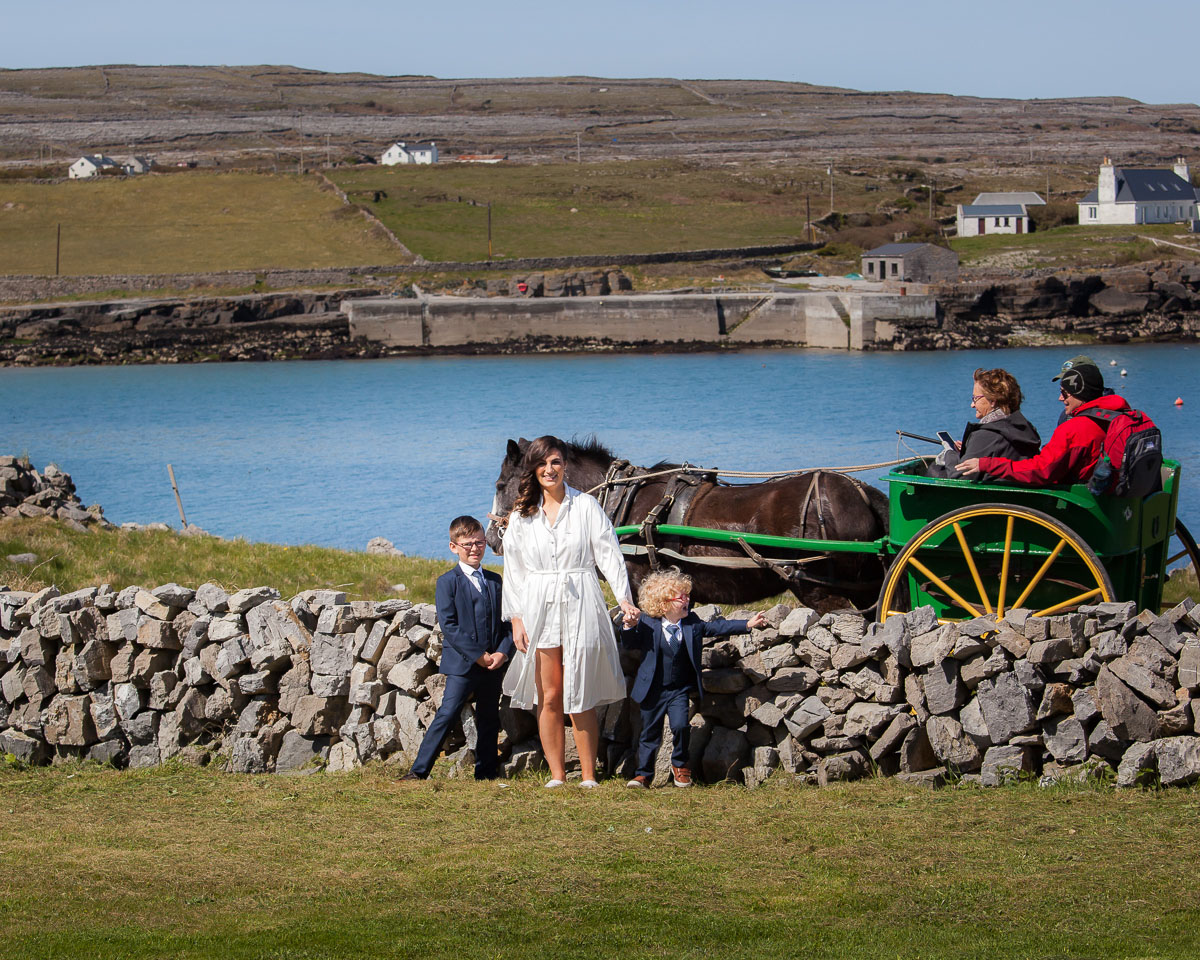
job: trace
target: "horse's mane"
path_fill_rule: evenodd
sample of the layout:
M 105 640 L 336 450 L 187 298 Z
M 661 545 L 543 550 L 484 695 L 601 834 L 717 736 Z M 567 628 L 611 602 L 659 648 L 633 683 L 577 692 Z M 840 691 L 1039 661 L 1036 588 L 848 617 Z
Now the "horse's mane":
M 574 439 L 564 442 L 568 447 L 568 455 L 576 458 L 591 457 L 608 461 L 617 459 L 611 450 L 597 440 L 596 435 L 592 434 L 580 439 Z

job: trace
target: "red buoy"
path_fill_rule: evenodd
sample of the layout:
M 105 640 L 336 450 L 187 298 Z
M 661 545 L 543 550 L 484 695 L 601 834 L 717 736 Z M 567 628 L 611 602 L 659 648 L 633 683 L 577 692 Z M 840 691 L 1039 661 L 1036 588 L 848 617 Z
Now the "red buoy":
M 1177 397 L 1177 398 L 1174 402 L 1175 407 L 1176 406 L 1182 406 L 1183 404 L 1181 397 Z

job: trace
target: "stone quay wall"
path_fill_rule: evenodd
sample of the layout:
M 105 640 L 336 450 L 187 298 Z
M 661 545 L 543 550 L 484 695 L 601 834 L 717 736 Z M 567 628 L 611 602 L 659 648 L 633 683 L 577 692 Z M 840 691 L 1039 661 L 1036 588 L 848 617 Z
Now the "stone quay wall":
M 351 338 L 360 338 L 392 348 L 452 348 L 476 345 L 583 343 L 724 345 L 783 344 L 841 349 L 889 349 L 908 329 L 936 328 L 937 304 L 933 297 L 875 293 L 814 292 L 729 294 L 616 295 L 561 298 L 496 297 L 474 298 L 439 296 L 416 299 L 366 298 L 344 301 Z
M 1076 779 L 1115 772 L 1117 785 L 1189 783 L 1199 778 L 1200 610 L 1187 601 L 1161 615 L 1135 611 L 1133 603 L 1105 603 L 1047 619 L 1020 612 L 940 626 L 929 607 L 875 625 L 854 614 L 778 606 L 767 612 L 768 628 L 706 645 L 702 680 L 707 693 L 691 720 L 691 766 L 698 779 L 756 785 L 774 774 L 822 784 L 880 772 L 933 783 L 952 773 L 993 786 L 1020 775 Z M 141 769 L 175 759 L 243 773 L 341 771 L 376 761 L 407 768 L 441 700 L 445 679 L 435 671 L 443 643 L 433 606 L 400 599 L 350 602 L 335 590 L 309 590 L 285 601 L 269 586 L 229 593 L 211 582 L 193 590 L 170 583 L 155 589 L 91 587 L 61 596 L 53 587 L 34 594 L 0 588 L 0 751 L 34 764 L 83 757 Z M 601 708 L 602 764 L 611 777 L 632 775 L 639 710 L 628 700 Z M 542 766 L 532 715 L 504 707 L 501 746 L 507 776 Z M 450 775 L 470 775 L 476 726 L 469 706 L 446 745 Z M 669 784 L 669 729 L 654 783 Z M 622 652 L 624 668 L 632 677 L 637 654 Z

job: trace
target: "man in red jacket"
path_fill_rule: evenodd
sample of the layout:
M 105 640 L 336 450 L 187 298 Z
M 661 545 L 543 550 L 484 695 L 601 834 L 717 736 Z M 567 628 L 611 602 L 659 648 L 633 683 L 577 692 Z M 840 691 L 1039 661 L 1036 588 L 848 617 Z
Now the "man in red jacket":
M 1126 400 L 1113 394 L 1104 395 L 1104 381 L 1099 367 L 1087 356 L 1078 356 L 1064 363 L 1058 376 L 1051 380 L 1060 382 L 1060 399 L 1064 405 L 1067 419 L 1056 428 L 1050 439 L 1035 457 L 1018 461 L 996 457 L 974 458 L 960 462 L 955 469 L 960 473 L 980 471 L 990 480 L 1003 480 L 1030 486 L 1082 483 L 1090 477 L 1103 451 L 1106 428 L 1085 414 L 1089 409 L 1130 410 Z

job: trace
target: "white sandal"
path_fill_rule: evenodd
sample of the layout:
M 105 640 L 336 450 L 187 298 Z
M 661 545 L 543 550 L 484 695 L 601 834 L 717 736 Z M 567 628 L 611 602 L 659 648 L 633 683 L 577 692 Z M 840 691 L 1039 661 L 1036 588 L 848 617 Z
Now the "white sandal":
M 585 789 L 590 789 L 597 788 L 599 785 L 597 781 L 593 780 L 584 780 L 579 783 L 579 787 Z
M 564 786 L 564 781 L 559 779 L 551 779 L 544 784 L 544 788 L 547 789 L 559 788 Z

